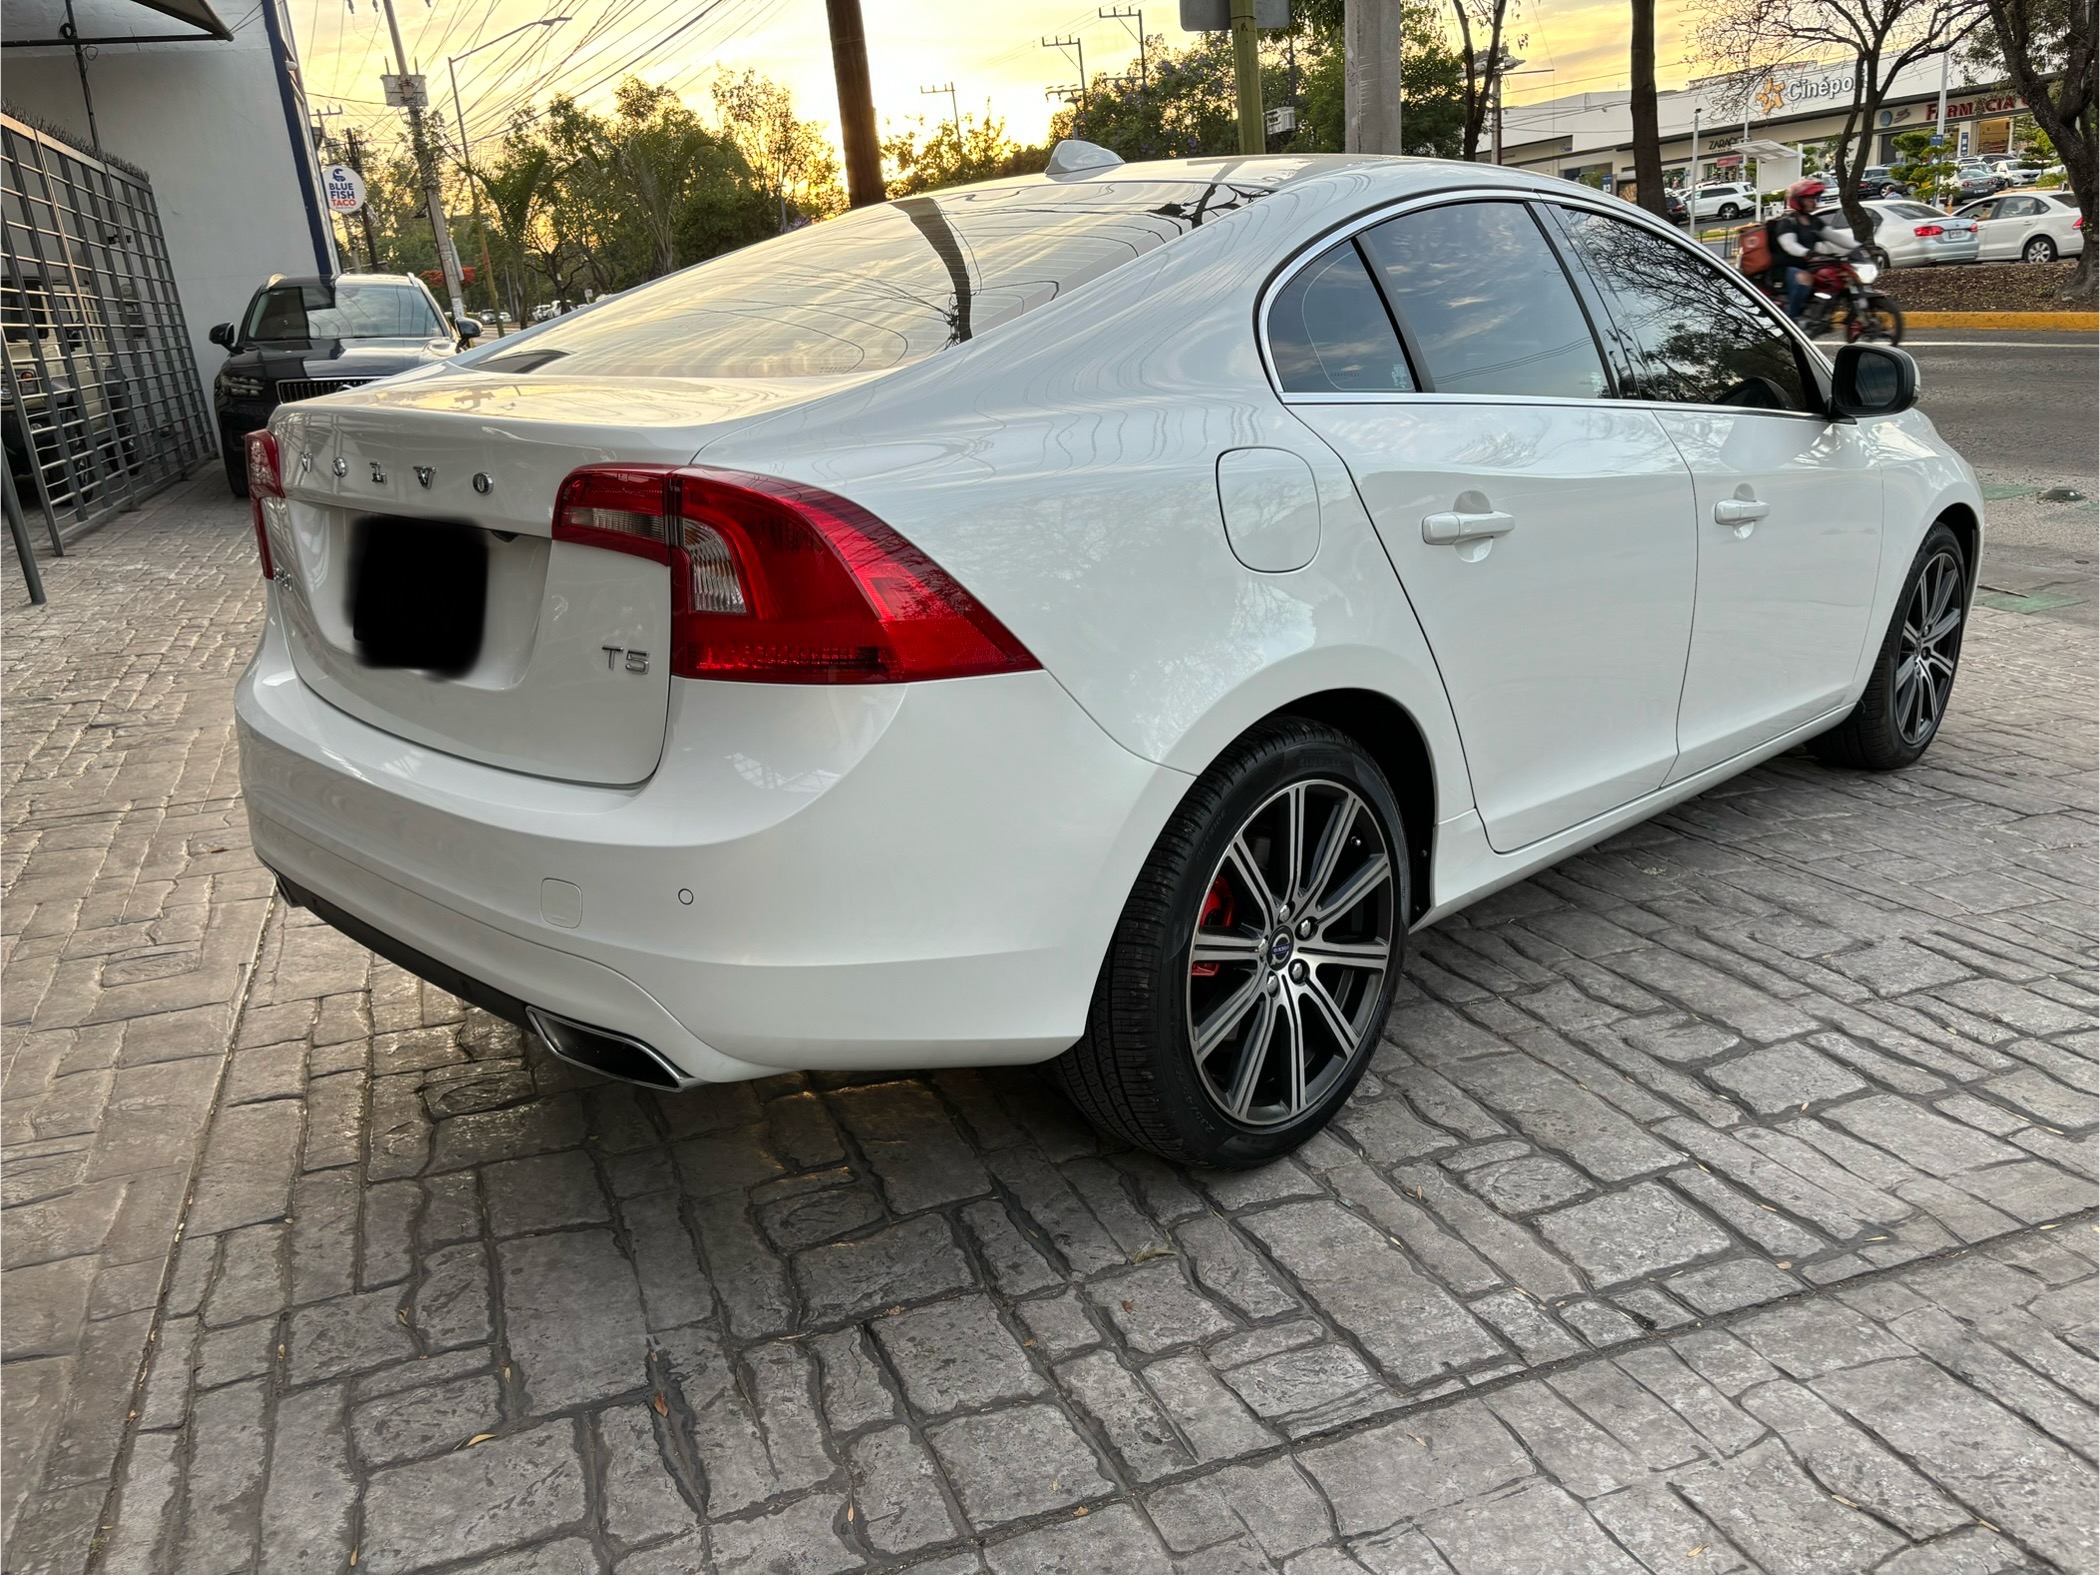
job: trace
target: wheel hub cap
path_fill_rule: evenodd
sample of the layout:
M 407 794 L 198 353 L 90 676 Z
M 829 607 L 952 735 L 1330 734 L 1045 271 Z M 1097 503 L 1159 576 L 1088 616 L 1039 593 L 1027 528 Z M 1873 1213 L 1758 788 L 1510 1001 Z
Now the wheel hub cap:
M 1239 828 L 1216 868 L 1192 939 L 1185 1014 L 1190 1048 L 1205 1091 L 1222 1112 L 1248 1126 L 1269 1127 L 1290 1121 L 1325 1098 L 1377 1030 L 1376 1016 L 1400 931 L 1394 857 L 1380 821 L 1356 790 L 1338 781 L 1319 779 L 1290 785 L 1265 801 Z

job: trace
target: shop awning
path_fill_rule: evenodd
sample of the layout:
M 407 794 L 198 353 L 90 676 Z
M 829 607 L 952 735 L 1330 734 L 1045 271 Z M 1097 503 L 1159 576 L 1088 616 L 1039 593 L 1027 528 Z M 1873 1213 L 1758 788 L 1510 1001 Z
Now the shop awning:
M 206 0 L 73 0 L 71 32 L 65 0 L 7 0 L 0 40 L 6 48 L 231 40 L 232 33 Z

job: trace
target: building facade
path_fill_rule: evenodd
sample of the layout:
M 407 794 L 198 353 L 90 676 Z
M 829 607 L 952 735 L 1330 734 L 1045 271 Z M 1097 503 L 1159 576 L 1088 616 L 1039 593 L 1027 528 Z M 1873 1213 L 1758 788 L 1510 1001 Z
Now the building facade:
M 1803 63 L 1774 72 L 1745 94 L 1735 79 L 1695 81 L 1681 90 L 1657 94 L 1664 169 L 1671 185 L 1742 178 L 1740 150 L 1746 141 L 1790 145 L 1833 141 L 1841 132 L 1855 91 L 1855 63 Z M 1509 108 L 1504 115 L 1504 163 L 1616 189 L 1634 182 L 1630 93 L 1620 90 L 1568 96 Z M 2009 152 L 2014 122 L 2026 107 L 2020 96 L 1958 62 L 1948 62 L 1947 129 L 1956 156 L 1979 157 Z M 1866 131 L 1864 164 L 1893 163 L 1897 134 L 1936 126 L 1943 65 L 1938 57 L 1900 71 L 1887 102 Z M 1691 170 L 1695 122 L 1699 169 Z

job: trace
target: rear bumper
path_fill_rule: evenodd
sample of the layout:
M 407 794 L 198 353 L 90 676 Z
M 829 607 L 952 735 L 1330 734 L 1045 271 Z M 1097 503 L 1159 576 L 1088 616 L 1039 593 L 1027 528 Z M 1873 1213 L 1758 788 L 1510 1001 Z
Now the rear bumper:
M 1077 1040 L 1107 941 L 1138 869 L 1189 778 L 1123 751 L 1043 672 L 907 686 L 833 687 L 676 683 L 663 761 L 649 782 L 627 789 L 563 783 L 476 764 L 404 741 L 336 710 L 298 680 L 286 650 L 273 602 L 271 623 L 236 696 L 242 779 L 258 855 L 290 885 L 490 992 L 646 1042 L 694 1081 L 727 1081 L 794 1067 L 858 1069 L 1042 1060 Z

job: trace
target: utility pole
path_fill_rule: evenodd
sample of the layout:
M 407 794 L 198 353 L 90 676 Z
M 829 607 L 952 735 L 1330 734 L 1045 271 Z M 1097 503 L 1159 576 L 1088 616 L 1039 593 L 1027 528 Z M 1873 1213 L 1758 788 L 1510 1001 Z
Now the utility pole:
M 886 200 L 870 78 L 865 29 L 859 0 L 826 0 L 850 203 L 855 208 Z
M 1149 91 L 1149 77 L 1147 47 L 1143 22 L 1143 9 L 1139 7 L 1102 7 L 1097 10 L 1098 19 L 1122 21 L 1127 29 L 1134 33 L 1139 51 L 1141 93 Z M 1134 18 L 1135 28 L 1131 25 Z
M 1695 106 L 1692 115 L 1689 168 L 1687 179 L 1688 229 L 1696 231 L 1697 217 L 1697 187 L 1701 184 L 1699 169 L 1699 136 L 1702 110 Z
M 367 181 L 367 196 L 361 211 L 362 225 L 365 235 L 368 267 L 375 272 L 379 271 L 379 261 L 372 215 L 370 185 Z M 345 131 L 348 164 L 362 179 L 365 175 L 363 145 L 358 131 L 353 127 Z
M 1401 141 L 1401 42 L 1400 7 L 1391 0 L 1344 0 L 1345 84 L 1345 152 L 1395 155 L 1404 151 Z
M 1242 155 L 1258 155 L 1266 152 L 1266 134 L 1259 70 L 1259 40 L 1256 15 L 1256 0 L 1232 0 L 1230 13 L 1237 95 L 1239 151 Z
M 398 97 L 408 114 L 412 144 L 455 325 L 466 316 L 463 281 L 447 223 L 437 165 L 431 149 L 424 118 L 427 93 L 421 78 L 412 76 L 392 0 L 380 0 L 389 30 L 397 67 Z
M 1944 170 L 1949 161 L 1946 121 L 1951 49 L 1942 53 L 1942 67 L 1932 145 L 1935 151 L 1935 165 L 1940 171 L 1936 179 L 1935 198 L 1943 196 L 1946 177 Z
M 1079 94 L 1078 105 L 1081 112 L 1085 112 L 1087 97 L 1087 76 L 1084 65 L 1083 43 L 1077 35 L 1068 37 L 1044 38 L 1040 42 L 1043 48 L 1071 49 L 1076 52 Z
M 945 92 L 951 99 L 952 124 L 954 128 L 959 156 L 961 152 L 963 138 L 955 82 L 951 79 L 949 83 L 930 86 L 922 85 L 919 90 L 923 96 L 937 96 Z

